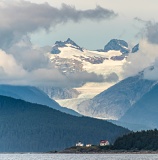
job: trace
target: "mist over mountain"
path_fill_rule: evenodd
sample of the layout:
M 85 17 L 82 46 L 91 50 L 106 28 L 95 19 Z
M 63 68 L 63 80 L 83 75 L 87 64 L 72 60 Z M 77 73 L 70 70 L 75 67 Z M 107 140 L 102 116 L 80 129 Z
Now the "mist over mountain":
M 127 78 L 114 85 L 96 96 L 93 99 L 85 101 L 78 105 L 78 109 L 81 114 L 88 115 L 93 117 L 97 117 L 107 119 L 116 119 L 114 120 L 121 118 L 132 106 L 134 104 L 145 94 L 150 90 L 155 82 L 156 81 L 151 81 L 143 79 L 142 74 L 139 74 L 139 75 L 132 77 Z
M 15 98 L 17 99 L 26 100 L 24 101 L 40 104 L 45 105 L 57 110 L 59 110 L 66 113 L 74 115 L 79 116 L 79 114 L 72 110 L 65 108 L 61 107 L 59 104 L 52 99 L 49 98 L 47 94 L 46 94 L 42 91 L 35 87 L 31 86 L 20 86 L 4 85 L 0 85 L 0 95 L 2 95 Z

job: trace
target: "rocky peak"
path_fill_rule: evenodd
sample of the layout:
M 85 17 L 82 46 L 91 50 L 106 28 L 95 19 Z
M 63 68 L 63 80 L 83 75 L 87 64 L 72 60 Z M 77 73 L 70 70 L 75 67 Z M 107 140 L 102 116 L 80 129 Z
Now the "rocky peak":
M 67 44 L 71 44 L 71 47 L 77 49 L 81 51 L 83 51 L 83 49 L 79 46 L 72 40 L 69 38 L 65 41 L 56 41 L 54 47 L 53 45 L 51 53 L 54 54 L 59 54 L 61 52 L 59 48 L 68 47 Z
M 134 53 L 138 51 L 139 49 L 139 44 L 135 45 L 132 49 L 132 53 Z
M 130 53 L 128 52 L 130 51 L 128 47 L 128 43 L 123 40 L 113 39 L 111 40 L 109 40 L 111 41 L 106 44 L 108 45 L 105 45 L 104 50 L 106 52 L 107 52 L 111 50 L 119 51 L 124 54 Z

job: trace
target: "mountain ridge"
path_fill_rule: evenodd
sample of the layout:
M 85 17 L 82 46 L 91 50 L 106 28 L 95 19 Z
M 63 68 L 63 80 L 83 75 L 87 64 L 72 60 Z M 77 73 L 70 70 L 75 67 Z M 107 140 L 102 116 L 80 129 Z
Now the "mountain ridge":
M 117 137 L 129 132 L 129 130 L 117 126 L 105 121 L 86 117 L 78 117 L 63 113 L 46 106 L 35 104 L 21 100 L 8 97 L 0 95 L 0 130 L 2 131 L 0 135 L 0 152 L 47 152 L 51 150 L 61 150 L 68 147 L 73 146 L 77 141 L 81 140 L 86 143 L 92 143 L 97 144 L 100 139 L 105 138 L 109 139 L 112 143 Z
M 62 107 L 56 102 L 52 99 L 49 98 L 47 94 L 35 87 L 31 86 L 21 86 L 5 85 L 0 85 L 0 95 L 6 96 L 18 99 L 25 100 L 25 101 L 39 104 L 46 105 L 50 107 L 61 111 L 67 113 L 78 116 L 81 116 L 78 113 L 72 110 Z
M 124 115 L 126 111 L 131 108 L 133 104 L 139 100 L 144 94 L 148 92 L 155 83 L 155 81 L 144 80 L 141 73 L 136 76 L 127 78 L 121 81 L 104 91 L 97 95 L 93 98 L 90 100 L 85 101 L 78 105 L 78 111 L 84 115 L 88 115 L 94 117 L 117 120 L 118 119 Z

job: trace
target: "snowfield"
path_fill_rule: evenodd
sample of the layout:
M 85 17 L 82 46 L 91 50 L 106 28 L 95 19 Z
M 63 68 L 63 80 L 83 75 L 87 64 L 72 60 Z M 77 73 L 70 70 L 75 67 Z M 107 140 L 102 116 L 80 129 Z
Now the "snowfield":
M 47 53 L 51 61 L 55 66 L 57 68 L 64 74 L 68 76 L 73 73 L 79 73 L 85 71 L 88 73 L 95 73 L 95 74 L 103 76 L 104 80 L 103 82 L 91 82 L 84 83 L 82 86 L 73 88 L 74 89 L 78 92 L 80 93 L 77 98 L 71 98 L 67 99 L 51 97 L 51 98 L 55 98 L 55 99 L 61 106 L 73 109 L 74 110 L 81 113 L 78 108 L 78 105 L 84 101 L 90 99 L 112 86 L 118 82 L 123 79 L 122 74 L 123 70 L 123 66 L 126 61 L 126 56 L 128 55 L 124 55 L 119 51 L 112 51 L 104 52 L 85 50 L 87 49 L 80 50 L 78 49 L 74 46 L 70 44 L 66 44 L 66 46 L 64 47 L 59 47 L 60 53 L 58 54 Z M 84 115 L 88 115 L 85 110 Z M 109 117 L 107 118 L 111 118 L 113 117 Z

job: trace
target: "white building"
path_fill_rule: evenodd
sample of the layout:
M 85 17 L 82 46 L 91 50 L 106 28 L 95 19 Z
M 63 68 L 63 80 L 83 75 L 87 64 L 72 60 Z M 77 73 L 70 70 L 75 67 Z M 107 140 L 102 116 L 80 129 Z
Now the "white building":
M 91 147 L 93 145 L 91 144 L 86 144 L 86 147 Z
M 109 145 L 109 142 L 106 140 L 101 140 L 100 142 L 100 146 L 105 146 Z
M 77 144 L 76 142 L 76 146 L 83 147 L 84 146 L 83 142 L 82 144 L 80 140 Z

